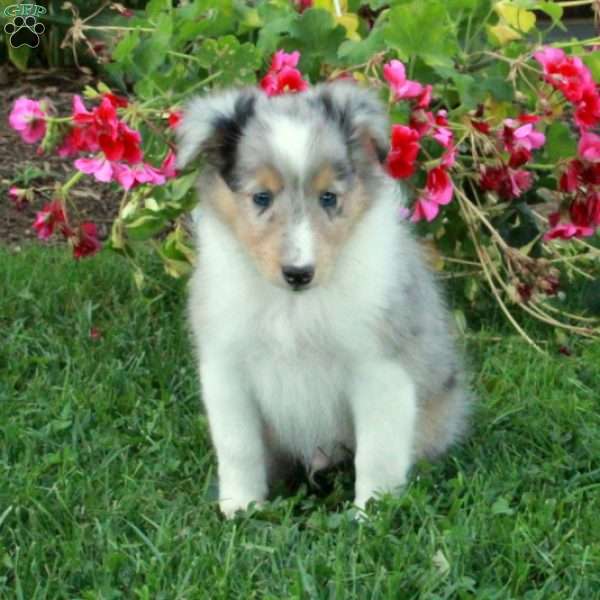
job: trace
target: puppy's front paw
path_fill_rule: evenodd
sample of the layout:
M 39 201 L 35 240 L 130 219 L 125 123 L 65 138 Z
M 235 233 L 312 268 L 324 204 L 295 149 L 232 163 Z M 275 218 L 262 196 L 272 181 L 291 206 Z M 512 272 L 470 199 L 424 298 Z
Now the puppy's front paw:
M 260 508 L 265 503 L 252 498 L 235 498 L 232 497 L 219 500 L 219 507 L 221 512 L 225 518 L 230 519 L 234 518 L 237 514 L 237 513 L 247 511 L 251 504 L 253 507 Z

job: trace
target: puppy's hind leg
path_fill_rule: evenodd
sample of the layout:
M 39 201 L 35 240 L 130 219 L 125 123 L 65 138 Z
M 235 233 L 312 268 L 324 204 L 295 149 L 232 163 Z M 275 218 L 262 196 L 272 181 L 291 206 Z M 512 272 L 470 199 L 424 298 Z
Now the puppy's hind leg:
M 217 453 L 219 481 L 219 503 L 222 513 L 229 518 L 233 517 L 238 510 L 244 510 L 252 502 L 260 502 L 266 499 L 268 491 L 266 450 L 262 435 L 262 425 L 259 412 L 247 390 L 245 389 L 236 373 L 236 369 L 225 361 L 211 361 L 201 365 L 200 371 L 204 403 L 207 410 L 212 439 Z
M 417 410 L 415 386 L 408 374 L 400 364 L 390 361 L 381 361 L 366 365 L 357 372 L 355 384 L 351 400 L 354 418 L 356 441 L 356 455 L 355 459 L 356 477 L 355 505 L 362 509 L 368 500 L 377 493 L 398 491 L 406 482 L 407 475 L 413 460 L 413 451 Z

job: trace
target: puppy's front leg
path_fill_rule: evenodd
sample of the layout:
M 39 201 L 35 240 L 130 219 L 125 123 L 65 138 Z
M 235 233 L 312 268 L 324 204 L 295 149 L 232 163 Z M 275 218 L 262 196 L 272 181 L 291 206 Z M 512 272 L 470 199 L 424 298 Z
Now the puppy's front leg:
M 356 441 L 356 455 L 355 459 L 356 477 L 355 504 L 362 509 L 370 498 L 377 492 L 391 492 L 396 491 L 405 484 L 408 471 L 412 463 L 416 420 L 416 399 L 415 386 L 406 371 L 400 364 L 390 361 L 381 361 L 368 364 L 358 370 L 351 400 L 353 410 Z
M 233 517 L 236 511 L 246 509 L 249 503 L 263 501 L 267 495 L 266 451 L 262 435 L 262 426 L 259 412 L 242 382 L 236 369 L 226 362 L 213 361 L 202 364 L 200 370 L 204 403 L 207 410 L 212 439 L 217 454 L 219 481 L 219 502 L 222 513 L 228 518 Z

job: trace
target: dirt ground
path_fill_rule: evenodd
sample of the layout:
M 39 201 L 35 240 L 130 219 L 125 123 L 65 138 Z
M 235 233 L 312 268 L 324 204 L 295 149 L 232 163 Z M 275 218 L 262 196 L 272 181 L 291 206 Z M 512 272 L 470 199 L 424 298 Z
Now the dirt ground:
M 14 246 L 28 240 L 35 240 L 36 236 L 32 226 L 36 212 L 52 199 L 52 187 L 56 181 L 63 182 L 74 172 L 73 158 L 61 158 L 56 155 L 36 155 L 36 145 L 25 144 L 17 133 L 9 127 L 8 116 L 15 100 L 22 95 L 33 99 L 50 98 L 61 117 L 70 114 L 73 94 L 82 92 L 85 85 L 94 83 L 91 79 L 74 72 L 52 72 L 30 71 L 24 74 L 2 64 L 0 68 L 0 244 Z M 108 235 L 110 224 L 117 211 L 120 195 L 117 189 L 110 185 L 96 183 L 91 177 L 84 177 L 73 190 L 78 210 L 77 221 L 90 220 L 97 224 L 101 240 Z M 8 196 L 10 186 L 25 187 L 18 179 L 34 169 L 44 172 L 29 184 L 36 188 L 35 201 L 18 211 Z M 49 243 L 61 243 L 60 236 L 54 236 Z

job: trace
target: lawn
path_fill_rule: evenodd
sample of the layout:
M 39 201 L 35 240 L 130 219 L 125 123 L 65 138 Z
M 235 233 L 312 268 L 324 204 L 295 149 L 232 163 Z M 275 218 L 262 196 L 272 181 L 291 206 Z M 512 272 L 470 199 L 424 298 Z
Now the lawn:
M 215 502 L 215 459 L 209 443 L 207 424 L 199 409 L 198 385 L 184 319 L 184 284 L 165 278 L 157 267 L 147 293 L 137 292 L 126 264 L 110 254 L 76 263 L 63 252 L 31 247 L 17 253 L 0 249 L 0 599 L 147 599 L 418 598 L 537 599 L 600 598 L 600 344 L 574 342 L 569 358 L 550 345 L 551 357 L 540 356 L 501 323 L 468 336 L 474 385 L 480 397 L 468 440 L 439 463 L 418 463 L 404 496 L 380 500 L 366 523 L 353 521 L 342 501 L 351 497 L 350 475 L 341 473 L 323 483 L 328 489 L 318 495 L 302 481 L 295 493 L 276 500 L 269 508 L 226 523 L 218 515 Z

